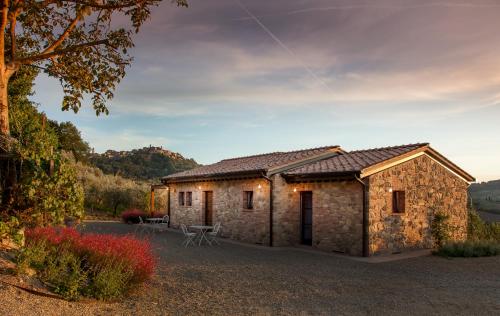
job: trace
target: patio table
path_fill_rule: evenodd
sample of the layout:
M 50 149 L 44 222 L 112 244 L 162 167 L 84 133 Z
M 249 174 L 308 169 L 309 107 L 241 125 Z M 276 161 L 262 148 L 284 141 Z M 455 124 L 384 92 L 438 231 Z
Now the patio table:
M 148 223 L 157 224 L 157 223 L 161 223 L 163 220 L 163 218 L 147 218 L 145 221 Z
M 200 231 L 199 242 L 199 247 L 204 239 L 208 244 L 212 245 L 211 244 L 211 243 L 206 236 L 206 233 L 214 228 L 214 226 L 204 225 L 193 225 L 188 227 Z

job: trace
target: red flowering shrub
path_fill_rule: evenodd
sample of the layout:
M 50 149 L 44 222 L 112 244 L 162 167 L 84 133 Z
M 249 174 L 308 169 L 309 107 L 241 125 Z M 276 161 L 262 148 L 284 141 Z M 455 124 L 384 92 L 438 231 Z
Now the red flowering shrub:
M 150 243 L 145 240 L 140 240 L 130 236 L 117 236 L 106 234 L 81 234 L 73 228 L 58 228 L 49 227 L 29 229 L 26 232 L 26 247 L 24 261 L 34 268 L 39 269 L 42 279 L 55 286 L 55 291 L 70 299 L 76 299 L 80 294 L 103 299 L 114 298 L 120 296 L 133 287 L 147 280 L 154 272 L 155 262 Z
M 28 229 L 25 231 L 26 243 L 34 243 L 42 241 L 45 241 L 52 245 L 58 245 L 65 242 L 72 242 L 80 237 L 80 233 L 73 228 L 59 227 L 60 228 L 48 227 L 36 227 L 38 228 Z
M 81 236 L 75 245 L 78 252 L 87 257 L 89 261 L 95 264 L 100 264 L 104 261 L 110 261 L 116 264 L 124 264 L 125 269 L 132 273 L 132 282 L 136 283 L 140 283 L 148 279 L 154 272 L 155 263 L 150 243 L 145 240 L 140 240 L 130 236 L 118 236 L 99 234 L 89 234 Z
M 142 217 L 144 220 L 147 216 L 146 213 L 143 212 L 143 211 L 136 209 L 130 209 L 126 211 L 125 211 L 121 214 L 122 220 L 126 223 L 134 224 L 139 223 L 139 217 Z

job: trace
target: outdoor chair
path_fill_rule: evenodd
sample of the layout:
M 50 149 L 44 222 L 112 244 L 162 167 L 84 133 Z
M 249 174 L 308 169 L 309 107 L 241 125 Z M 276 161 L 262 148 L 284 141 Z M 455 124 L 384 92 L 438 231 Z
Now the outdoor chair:
M 207 238 L 208 239 L 210 244 L 214 241 L 217 245 L 221 245 L 220 244 L 217 239 L 217 235 L 219 234 L 221 227 L 221 223 L 219 222 L 217 222 L 214 226 L 213 230 L 211 232 L 207 232 L 206 234 Z
M 140 215 L 139 218 L 139 222 L 140 223 L 136 224 L 135 231 L 133 232 L 141 234 L 145 233 L 149 233 L 151 232 L 150 228 L 151 228 L 149 224 L 145 223 L 142 217 Z
M 163 215 L 162 221 L 154 225 L 158 226 L 156 228 L 156 229 L 161 232 L 166 230 L 168 227 L 169 221 L 169 217 L 170 216 L 166 215 L 164 217 Z
M 181 228 L 185 238 L 182 244 L 184 246 L 187 248 L 188 245 L 191 244 L 194 246 L 194 239 L 196 238 L 197 234 L 195 233 L 189 232 L 186 226 L 187 225 L 181 224 Z

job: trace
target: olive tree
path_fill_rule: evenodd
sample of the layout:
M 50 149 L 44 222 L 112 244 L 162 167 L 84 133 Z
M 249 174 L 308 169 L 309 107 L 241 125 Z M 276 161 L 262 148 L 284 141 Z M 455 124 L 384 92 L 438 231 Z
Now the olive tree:
M 1 0 L 0 21 L 0 56 L 0 136 L 8 137 L 10 132 L 9 123 L 9 108 L 7 91 L 10 78 L 25 64 L 40 68 L 48 75 L 59 79 L 65 95 L 62 101 L 62 110 L 78 111 L 84 95 L 90 95 L 96 114 L 109 113 L 105 102 L 113 97 L 113 91 L 125 74 L 125 69 L 132 59 L 128 51 L 133 45 L 132 36 L 150 16 L 151 8 L 159 4 L 162 0 Z M 187 6 L 187 0 L 170 0 L 179 6 Z M 123 26 L 125 17 L 128 22 Z

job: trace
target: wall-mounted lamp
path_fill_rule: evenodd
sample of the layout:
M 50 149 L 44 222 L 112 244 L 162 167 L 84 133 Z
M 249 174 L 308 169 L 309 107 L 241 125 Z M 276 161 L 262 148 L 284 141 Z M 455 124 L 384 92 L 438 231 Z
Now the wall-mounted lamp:
M 390 188 L 389 187 L 388 192 L 392 193 L 394 191 L 392 190 L 394 189 Z
M 258 189 L 261 189 L 262 187 L 260 183 L 258 186 Z
M 293 192 L 297 192 L 297 188 L 294 188 Z
M 201 190 L 203 188 L 200 186 L 198 186 L 198 189 Z

